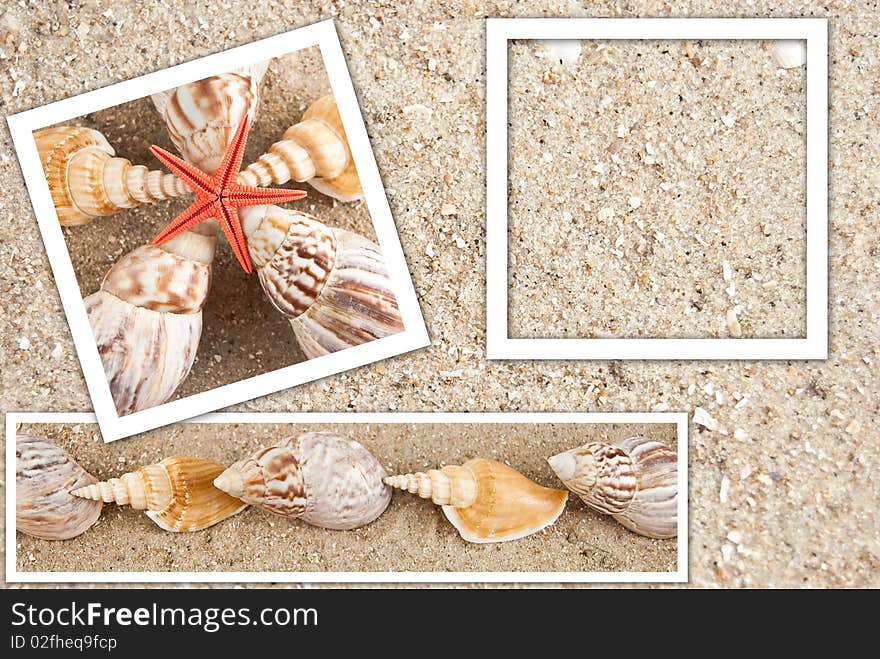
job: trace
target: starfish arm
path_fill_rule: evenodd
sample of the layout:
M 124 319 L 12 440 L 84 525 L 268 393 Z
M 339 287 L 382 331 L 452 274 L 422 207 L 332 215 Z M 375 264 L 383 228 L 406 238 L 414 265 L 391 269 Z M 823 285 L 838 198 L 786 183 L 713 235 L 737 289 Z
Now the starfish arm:
M 215 177 L 219 180 L 222 187 L 226 188 L 235 182 L 238 176 L 245 150 L 248 135 L 250 127 L 250 116 L 246 114 L 239 125 L 231 141 L 228 146 L 220 165 L 215 173 Z
M 195 202 L 188 207 L 179 215 L 154 238 L 153 245 L 160 245 L 183 232 L 191 228 L 202 221 L 210 217 L 214 217 L 217 212 L 215 208 L 216 204 L 202 197 L 198 197 Z
M 210 193 L 215 186 L 213 178 L 209 176 L 194 166 L 160 147 L 153 145 L 150 150 L 156 158 L 161 162 L 173 173 L 186 183 L 187 186 L 197 193 Z
M 218 204 L 220 210 L 221 220 L 220 225 L 235 255 L 245 272 L 249 274 L 253 271 L 246 241 L 237 209 L 233 207 Z
M 280 188 L 263 188 L 233 184 L 226 195 L 227 203 L 239 207 L 276 204 L 302 199 L 307 196 L 306 191 Z

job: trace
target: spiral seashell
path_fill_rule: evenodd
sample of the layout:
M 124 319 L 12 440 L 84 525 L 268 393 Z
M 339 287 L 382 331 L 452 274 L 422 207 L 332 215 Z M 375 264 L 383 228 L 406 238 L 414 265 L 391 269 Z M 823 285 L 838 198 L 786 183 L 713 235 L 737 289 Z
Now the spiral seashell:
M 164 530 L 174 532 L 186 532 L 202 530 L 238 513 L 247 506 L 240 501 L 227 495 L 212 485 L 213 480 L 224 470 L 223 466 L 206 459 L 176 455 L 165 459 L 157 464 L 146 466 L 107 481 L 95 483 L 74 490 L 72 494 L 85 500 L 102 501 L 106 503 L 114 502 L 119 505 L 130 505 L 133 509 L 146 511 L 146 515 Z
M 152 95 L 151 99 L 166 124 L 169 136 L 183 158 L 205 172 L 212 173 L 218 168 L 228 144 L 246 114 L 255 115 L 258 102 L 259 84 L 269 63 L 263 62 L 229 72 L 213 76 Z
M 273 513 L 290 518 L 300 518 L 311 524 L 334 530 L 348 530 L 369 524 L 382 514 L 390 502 L 391 490 L 382 483 L 385 472 L 379 463 L 361 444 L 347 437 L 330 432 L 309 432 L 296 437 L 287 439 L 276 445 L 261 449 L 251 456 L 232 465 L 215 479 L 214 485 L 228 494 Z
M 677 454 L 660 442 L 640 437 L 632 437 L 614 444 L 590 443 L 548 458 L 549 465 L 565 485 L 591 507 L 602 513 L 610 515 L 628 529 L 650 538 L 669 538 L 677 536 Z
M 473 459 L 460 466 L 446 466 L 441 469 L 387 477 L 384 482 L 395 489 L 405 490 L 440 505 L 447 518 L 459 532 L 464 540 L 475 543 L 501 542 L 522 538 L 552 525 L 563 511 L 568 495 L 565 491 L 543 487 L 502 463 L 485 459 Z
M 363 192 L 334 95 L 328 94 L 319 99 L 306 110 L 300 122 L 287 129 L 282 139 L 271 146 L 268 152 L 240 173 L 239 182 L 246 185 L 265 187 L 272 183 L 280 185 L 292 180 L 300 182 L 306 181 L 322 193 L 343 201 L 353 201 L 363 198 Z
M 160 246 L 147 245 L 137 248 L 120 259 L 105 276 L 99 291 L 85 298 L 85 306 L 118 415 L 124 415 L 161 404 L 170 398 L 189 373 L 197 352 L 202 326 L 202 311 L 211 284 L 211 265 L 216 244 L 213 228 L 208 225 L 183 233 Z
M 45 439 L 24 435 L 16 435 L 16 478 L 15 482 L 16 510 L 16 530 L 41 539 L 56 540 L 70 539 L 81 534 L 93 525 L 99 517 L 102 506 L 101 502 L 85 501 L 71 495 L 71 490 L 94 483 L 95 479 L 76 462 L 62 449 Z
M 107 216 L 145 202 L 152 202 L 189 193 L 187 186 L 175 176 L 161 171 L 151 171 L 143 166 L 133 166 L 129 160 L 118 157 L 104 136 L 96 130 L 72 126 L 62 126 L 35 131 L 34 137 L 59 221 L 63 226 L 74 226 L 88 223 L 98 216 Z
M 249 251 L 264 291 L 277 310 L 289 318 L 294 333 L 305 355 L 311 359 L 403 331 L 404 326 L 379 247 L 359 234 L 327 227 L 311 215 L 274 206 L 259 206 L 240 209 Z

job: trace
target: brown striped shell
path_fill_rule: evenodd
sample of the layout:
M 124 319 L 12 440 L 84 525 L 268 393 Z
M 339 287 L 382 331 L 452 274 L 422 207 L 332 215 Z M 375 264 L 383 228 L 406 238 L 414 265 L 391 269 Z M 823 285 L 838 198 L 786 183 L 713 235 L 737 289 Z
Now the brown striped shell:
M 188 187 L 175 176 L 158 170 L 150 171 L 145 166 L 133 166 L 127 159 L 114 157 L 114 150 L 99 131 L 72 125 L 36 130 L 34 137 L 59 221 L 64 226 L 82 225 L 99 216 L 109 216 L 123 209 L 133 207 L 144 202 L 151 202 L 190 193 Z
M 343 530 L 364 526 L 380 516 L 390 502 L 391 490 L 381 482 L 386 473 L 376 459 L 359 443 L 347 437 L 330 432 L 309 432 L 257 451 L 251 456 L 232 465 L 213 482 L 216 487 L 247 503 L 288 518 L 301 518 L 308 523 L 330 529 Z
M 364 343 L 402 331 L 404 326 L 379 247 L 359 234 L 328 227 L 308 214 L 273 206 L 260 206 L 240 209 L 251 258 L 256 266 L 265 293 L 278 311 L 288 317 L 298 341 L 306 356 L 312 358 Z
M 166 124 L 169 136 L 184 159 L 208 173 L 213 173 L 219 165 L 228 144 L 237 128 L 247 113 L 254 119 L 258 102 L 259 84 L 269 63 L 263 62 L 230 72 L 213 76 L 152 95 L 153 102 Z
M 396 489 L 404 490 L 441 505 L 445 515 L 466 541 L 477 543 L 501 542 L 522 538 L 550 526 L 561 515 L 568 497 L 567 492 L 542 486 L 502 463 L 484 459 L 472 459 L 460 466 L 450 465 L 439 469 L 387 477 L 385 483 Z
M 627 528 L 639 534 L 654 538 L 668 538 L 677 536 L 677 454 L 660 442 L 640 437 L 632 437 L 613 444 L 590 443 L 548 458 L 551 468 L 569 489 L 595 510 L 610 515 Z
M 72 494 L 84 501 L 100 501 L 130 506 L 136 510 L 145 510 L 148 517 L 164 530 L 172 532 L 188 532 L 202 530 L 240 512 L 247 505 L 214 487 L 213 480 L 224 470 L 223 466 L 207 459 L 177 455 L 109 480 L 95 483 L 74 490 Z
M 67 452 L 45 439 L 26 435 L 16 435 L 16 469 L 15 488 L 16 510 L 16 530 L 41 539 L 56 540 L 68 539 L 78 536 L 89 528 L 98 520 L 103 505 L 99 502 L 83 500 L 71 495 L 72 490 L 95 482 L 94 477 L 83 469 Z
M 216 243 L 216 235 L 187 231 L 161 246 L 143 246 L 122 257 L 105 276 L 100 290 L 84 299 L 86 309 L 118 415 L 124 415 L 164 403 L 169 399 L 188 374 L 196 356 L 202 328 L 202 311 L 211 284 L 211 264 Z

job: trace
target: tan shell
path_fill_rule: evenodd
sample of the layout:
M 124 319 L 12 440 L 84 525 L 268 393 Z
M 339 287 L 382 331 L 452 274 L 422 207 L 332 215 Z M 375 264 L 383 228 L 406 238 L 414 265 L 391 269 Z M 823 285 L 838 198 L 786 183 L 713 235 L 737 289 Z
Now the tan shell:
M 51 540 L 61 540 L 76 537 L 92 526 L 99 517 L 103 505 L 99 502 L 85 501 L 70 495 L 71 490 L 93 483 L 95 479 L 76 462 L 62 449 L 45 439 L 24 435 L 16 435 L 16 475 L 15 486 L 16 508 L 16 530 L 35 537 Z
M 223 466 L 205 459 L 177 455 L 164 459 L 160 463 L 143 467 L 134 472 L 74 490 L 72 494 L 83 499 L 128 505 L 137 510 L 145 510 L 148 517 L 164 530 L 174 532 L 198 531 L 217 523 L 243 510 L 247 506 L 240 501 L 223 493 L 212 485 L 213 480 L 224 470 Z
M 169 136 L 184 159 L 208 173 L 213 173 L 219 165 L 228 144 L 245 115 L 255 116 L 258 100 L 259 84 L 269 63 L 264 62 L 230 72 L 213 76 L 152 95 L 153 102 L 166 124 Z
M 546 488 L 532 481 L 513 469 L 499 462 L 483 459 L 473 459 L 460 466 L 449 465 L 438 470 L 393 476 L 385 479 L 386 484 L 431 500 L 442 507 L 444 513 L 466 541 L 477 543 L 501 542 L 522 538 L 553 524 L 563 511 L 568 496 L 565 491 Z
M 353 201 L 363 198 L 363 192 L 339 112 L 333 94 L 328 94 L 318 100 L 307 109 L 300 122 L 287 129 L 281 140 L 272 145 L 267 153 L 241 172 L 238 180 L 242 184 L 265 187 L 273 183 L 280 185 L 292 180 L 300 182 L 307 181 L 320 192 L 343 201 Z
M 379 517 L 389 504 L 391 492 L 382 482 L 385 472 L 376 459 L 359 443 L 347 437 L 330 432 L 309 432 L 260 450 L 249 457 L 232 465 L 213 482 L 215 486 L 235 497 L 273 513 L 290 518 L 301 518 L 308 523 L 330 529 L 345 530 L 364 526 Z
M 241 215 L 250 253 L 266 295 L 279 312 L 288 317 L 301 348 L 309 359 L 401 332 L 404 326 L 379 247 L 360 235 L 343 230 L 330 228 L 308 214 L 275 206 L 241 208 Z
M 632 437 L 614 444 L 590 443 L 548 458 L 551 468 L 569 489 L 595 510 L 610 515 L 627 528 L 639 534 L 654 538 L 669 538 L 677 536 L 677 454 L 660 442 L 640 437 Z
M 188 187 L 172 174 L 149 170 L 143 166 L 133 166 L 128 159 L 114 157 L 114 150 L 100 132 L 87 128 L 72 126 L 62 126 L 35 131 L 34 137 L 59 221 L 63 226 L 84 225 L 99 216 L 109 216 L 123 209 L 133 207 L 144 202 L 151 202 L 190 193 Z
M 85 299 L 86 309 L 117 411 L 121 416 L 161 404 L 169 399 L 188 374 L 196 356 L 202 328 L 202 310 L 211 284 L 211 262 L 216 244 L 216 236 L 188 231 L 160 246 L 143 246 L 122 257 L 105 276 L 100 290 Z

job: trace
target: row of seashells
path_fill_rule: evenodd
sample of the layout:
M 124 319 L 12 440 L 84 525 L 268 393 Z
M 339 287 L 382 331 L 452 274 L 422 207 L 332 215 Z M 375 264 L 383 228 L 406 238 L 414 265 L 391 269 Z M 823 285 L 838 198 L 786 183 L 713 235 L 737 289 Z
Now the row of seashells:
M 566 491 L 544 487 L 500 462 L 479 458 L 425 472 L 388 476 L 374 456 L 355 440 L 330 432 L 309 432 L 262 449 L 226 468 L 209 460 L 178 455 L 99 483 L 63 450 L 44 439 L 18 435 L 16 450 L 16 529 L 44 539 L 67 539 L 79 535 L 97 521 L 103 503 L 112 502 L 144 511 L 162 529 L 174 532 L 198 531 L 219 522 L 252 505 L 284 517 L 330 529 L 347 530 L 365 526 L 380 516 L 390 503 L 392 489 L 404 490 L 436 503 L 464 540 L 476 543 L 502 542 L 524 537 L 552 525 L 562 513 L 569 495 Z M 653 538 L 669 538 L 677 535 L 677 455 L 661 442 L 634 436 L 614 444 L 591 442 L 547 459 L 559 479 L 594 510 L 610 515 L 633 532 Z
M 146 244 L 123 256 L 108 272 L 99 289 L 84 301 L 117 412 L 122 416 L 169 401 L 193 367 L 202 331 L 202 309 L 209 293 L 218 226 L 212 219 L 159 246 Z M 379 246 L 361 235 L 326 225 L 307 213 L 271 206 L 242 208 L 243 230 L 265 294 L 276 309 L 288 318 L 305 357 L 310 359 L 401 332 L 404 325 Z M 65 125 L 35 132 L 35 139 L 60 223 L 73 226 L 147 202 L 152 202 L 190 192 L 177 177 L 120 159 L 103 135 L 92 129 Z M 191 83 L 152 96 L 153 103 L 165 122 L 171 140 L 184 158 L 204 171 L 214 172 L 235 129 L 246 115 L 256 116 L 260 83 L 267 65 L 263 63 Z M 363 198 L 361 185 L 334 97 L 330 93 L 312 104 L 266 153 L 240 173 L 239 183 L 260 186 L 300 180 L 344 202 Z

